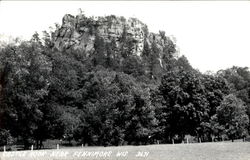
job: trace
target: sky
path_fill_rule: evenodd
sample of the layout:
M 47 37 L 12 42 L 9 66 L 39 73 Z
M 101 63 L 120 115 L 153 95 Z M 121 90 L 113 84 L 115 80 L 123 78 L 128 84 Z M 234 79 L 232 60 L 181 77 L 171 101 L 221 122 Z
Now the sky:
M 119 16 L 124 16 L 125 18 L 134 17 L 139 19 L 148 26 L 150 32 L 157 32 L 160 30 L 166 31 L 166 35 L 175 36 L 177 45 L 180 50 L 180 55 L 185 55 L 193 67 L 203 72 L 210 71 L 215 72 L 221 69 L 229 68 L 233 66 L 250 67 L 250 23 L 249 19 L 250 11 L 250 2 L 238 1 L 174 1 L 109 1 L 32 1 L 0 1 L 0 40 L 4 40 L 7 36 L 18 37 L 25 39 L 30 39 L 31 35 L 36 31 L 40 33 L 45 30 L 49 30 L 49 27 L 57 23 L 61 24 L 62 18 L 67 13 L 74 15 L 78 14 L 80 7 L 87 16 L 101 16 L 113 14 Z

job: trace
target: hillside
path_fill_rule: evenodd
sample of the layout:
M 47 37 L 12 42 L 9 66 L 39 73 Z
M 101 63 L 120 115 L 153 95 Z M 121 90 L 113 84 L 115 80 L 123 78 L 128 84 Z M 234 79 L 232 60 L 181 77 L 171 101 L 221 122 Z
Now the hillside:
M 43 142 L 48 139 L 61 139 L 70 145 L 72 141 L 82 144 L 97 146 L 140 145 L 163 143 L 180 143 L 189 137 L 195 142 L 205 142 L 231 140 L 248 137 L 249 128 L 250 102 L 250 73 L 248 68 L 236 67 L 223 70 L 215 74 L 203 74 L 193 68 L 185 56 L 178 56 L 175 42 L 162 31 L 157 34 L 148 31 L 146 24 L 135 18 L 117 17 L 113 15 L 104 17 L 87 17 L 82 14 L 74 16 L 67 14 L 63 17 L 61 25 L 56 25 L 56 29 L 50 33 L 45 31 L 42 37 L 36 32 L 29 41 L 18 41 L 4 45 L 0 50 L 0 145 L 9 145 L 22 144 L 26 150 L 33 144 L 38 148 L 43 148 Z
M 117 61 L 113 63 L 118 63 L 118 65 L 113 68 L 121 67 L 129 59 L 145 67 L 145 71 L 156 78 L 159 78 L 159 74 L 165 69 L 168 62 L 165 62 L 173 58 L 177 58 L 176 49 L 176 45 L 170 38 L 166 36 L 164 31 L 160 31 L 159 34 L 149 32 L 146 24 L 135 18 L 126 19 L 123 17 L 117 17 L 113 15 L 104 17 L 86 17 L 85 15 L 81 14 L 74 16 L 67 14 L 62 18 L 62 25 L 57 27 L 56 31 L 52 35 L 52 39 L 54 43 L 54 47 L 61 51 L 66 50 L 72 50 L 80 52 L 84 54 L 88 57 L 96 57 L 97 64 L 104 63 L 109 63 L 108 60 Z M 112 68 L 112 65 L 107 67 Z

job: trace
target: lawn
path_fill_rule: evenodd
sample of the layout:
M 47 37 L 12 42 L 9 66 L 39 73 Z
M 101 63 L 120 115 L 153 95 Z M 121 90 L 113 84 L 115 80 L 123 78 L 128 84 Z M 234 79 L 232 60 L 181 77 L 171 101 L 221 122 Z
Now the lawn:
M 5 153 L 1 152 L 0 155 L 0 160 L 86 160 L 139 160 L 250 160 L 250 142 L 215 142 L 213 143 L 203 143 L 181 144 L 154 145 L 142 146 L 132 146 L 110 147 L 76 147 L 56 149 L 50 150 L 28 151 L 6 152 Z

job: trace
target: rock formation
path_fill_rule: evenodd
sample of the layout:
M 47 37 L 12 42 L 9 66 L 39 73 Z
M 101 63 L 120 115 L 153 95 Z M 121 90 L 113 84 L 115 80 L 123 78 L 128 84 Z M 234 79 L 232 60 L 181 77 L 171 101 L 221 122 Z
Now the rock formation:
M 104 41 L 109 43 L 113 41 L 118 49 L 121 49 L 127 41 L 125 43 L 124 38 L 129 41 L 131 46 L 130 47 L 133 55 L 141 56 L 144 50 L 144 46 L 146 42 L 150 49 L 154 42 L 159 51 L 159 60 L 161 60 L 164 50 L 163 49 L 174 43 L 167 37 L 166 37 L 164 32 L 160 32 L 159 34 L 149 33 L 146 25 L 137 19 L 135 18 L 129 18 L 128 20 L 123 17 L 117 17 L 113 15 L 104 17 L 86 17 L 83 13 L 76 16 L 73 16 L 67 13 L 62 20 L 62 24 L 54 33 L 52 37 L 56 48 L 60 50 L 67 49 L 71 48 L 72 49 L 83 51 L 88 54 L 94 53 L 95 49 L 94 45 L 96 40 L 97 36 L 101 37 Z

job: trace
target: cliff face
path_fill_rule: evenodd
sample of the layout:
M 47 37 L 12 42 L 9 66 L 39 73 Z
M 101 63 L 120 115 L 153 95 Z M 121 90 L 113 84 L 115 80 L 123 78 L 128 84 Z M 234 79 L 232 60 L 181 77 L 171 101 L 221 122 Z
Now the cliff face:
M 85 53 L 90 54 L 94 53 L 95 49 L 94 45 L 98 35 L 100 37 L 106 42 L 111 42 L 115 43 L 116 48 L 121 49 L 129 39 L 130 49 L 133 55 L 141 56 L 143 52 L 145 44 L 151 49 L 154 42 L 159 51 L 159 60 L 161 59 L 165 48 L 169 45 L 170 39 L 166 39 L 165 35 L 161 34 L 149 33 L 146 25 L 137 19 L 135 18 L 130 18 L 127 20 L 123 17 L 110 16 L 102 17 L 86 17 L 85 15 L 81 14 L 74 16 L 67 14 L 63 17 L 61 28 L 60 26 L 53 34 L 53 40 L 56 48 L 60 50 L 72 48 L 76 50 L 84 51 Z

